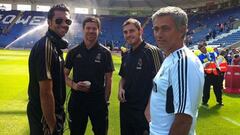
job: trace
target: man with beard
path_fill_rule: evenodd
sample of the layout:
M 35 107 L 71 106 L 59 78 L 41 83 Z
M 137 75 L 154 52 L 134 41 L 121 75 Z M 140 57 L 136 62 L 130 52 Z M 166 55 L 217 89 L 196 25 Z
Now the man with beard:
M 118 96 L 120 103 L 120 117 L 121 135 L 143 135 L 148 134 L 149 130 L 148 122 L 144 114 L 145 109 L 148 102 L 152 87 L 152 79 L 156 74 L 163 60 L 163 56 L 159 49 L 155 46 L 153 46 L 147 43 L 142 39 L 143 29 L 140 22 L 138 20 L 130 18 L 124 22 L 122 26 L 123 28 L 123 34 L 127 44 L 131 45 L 131 49 L 126 52 L 122 58 L 122 62 L 119 74 L 121 77 L 119 84 L 119 91 Z
M 92 125 L 92 129 L 95 135 L 106 135 L 108 127 L 108 107 L 107 107 L 109 100 L 111 91 L 112 79 L 112 73 L 114 69 L 113 63 L 110 51 L 98 42 L 98 38 L 100 31 L 100 20 L 95 17 L 87 17 L 83 22 L 83 33 L 84 35 L 83 42 L 68 52 L 66 59 L 65 70 L 64 68 L 65 74 L 66 82 L 69 87 L 71 87 L 71 94 L 70 99 L 68 104 L 69 118 L 69 124 L 71 135 L 84 135 L 89 117 L 91 121 Z M 73 69 L 73 79 L 70 79 L 69 76 L 71 69 Z
M 65 98 L 66 92 L 65 80 L 64 75 L 64 70 L 63 52 L 60 50 L 67 48 L 68 44 L 62 37 L 68 32 L 69 26 L 71 23 L 69 10 L 64 4 L 60 4 L 52 7 L 48 13 L 48 30 L 45 36 L 40 39 L 34 46 L 31 51 L 29 58 L 29 85 L 28 90 L 29 100 L 27 108 L 27 114 L 29 122 L 31 135 L 63 135 L 63 126 L 65 118 L 64 107 Z

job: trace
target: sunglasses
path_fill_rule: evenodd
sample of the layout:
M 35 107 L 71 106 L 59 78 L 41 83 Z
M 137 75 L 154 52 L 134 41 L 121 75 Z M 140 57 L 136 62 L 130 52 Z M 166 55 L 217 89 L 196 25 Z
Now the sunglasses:
M 65 20 L 61 18 L 57 18 L 56 20 L 55 18 L 55 23 L 59 25 L 63 23 L 64 20 L 67 25 L 71 25 L 72 24 L 72 20 L 68 19 Z

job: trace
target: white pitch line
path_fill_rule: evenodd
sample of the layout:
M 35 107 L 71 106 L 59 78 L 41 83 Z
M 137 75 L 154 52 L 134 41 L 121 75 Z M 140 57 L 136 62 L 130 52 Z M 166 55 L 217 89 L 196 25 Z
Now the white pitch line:
M 235 125 L 240 126 L 240 123 L 233 120 L 227 117 L 225 117 L 223 116 L 222 118 L 227 121 Z

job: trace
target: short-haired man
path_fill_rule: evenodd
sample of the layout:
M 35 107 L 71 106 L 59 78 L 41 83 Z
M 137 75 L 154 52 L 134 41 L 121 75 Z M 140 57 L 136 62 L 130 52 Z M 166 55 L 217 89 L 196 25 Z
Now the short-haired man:
M 220 67 L 217 62 L 217 54 L 212 47 L 208 47 L 207 49 L 207 45 L 204 41 L 204 43 L 200 43 L 198 46 L 198 50 L 199 49 L 201 53 L 198 56 L 198 57 L 202 63 L 204 68 L 205 78 L 203 93 L 202 101 L 202 105 L 204 108 L 208 108 L 208 101 L 210 97 L 210 93 L 211 85 L 213 86 L 214 93 L 216 97 L 216 101 L 218 102 L 218 105 L 223 106 L 222 99 L 222 85 L 221 85 L 223 77 L 222 73 L 221 75 Z M 226 64 L 225 68 L 226 70 L 226 66 L 227 66 Z M 221 77 L 222 79 L 220 79 Z
M 64 65 L 63 52 L 60 50 L 67 48 L 68 44 L 62 37 L 68 32 L 69 26 L 71 23 L 69 9 L 63 4 L 59 4 L 52 7 L 48 13 L 48 30 L 45 36 L 40 39 L 34 46 L 31 51 L 29 58 L 29 85 L 28 90 L 29 100 L 27 108 L 27 114 L 29 122 L 31 135 L 59 135 L 63 134 L 63 126 L 65 118 L 64 107 L 65 98 L 66 94 L 66 90 L 64 74 Z
M 204 74 L 203 67 L 199 59 L 194 55 L 192 51 L 187 48 L 184 44 L 184 39 L 187 31 L 187 27 L 188 21 L 187 14 L 181 9 L 177 7 L 164 7 L 155 12 L 152 17 L 153 25 L 154 36 L 158 45 L 158 47 L 164 51 L 166 55 L 166 57 L 159 71 L 154 79 L 154 85 L 151 96 L 150 103 L 150 113 L 151 117 L 150 128 L 150 135 L 194 135 L 194 130 L 196 122 L 198 107 L 199 103 L 201 99 L 202 95 L 204 80 Z
M 112 79 L 112 73 L 114 69 L 111 53 L 110 51 L 98 42 L 98 38 L 100 31 L 100 26 L 101 26 L 99 18 L 93 17 L 86 17 L 83 22 L 83 33 L 84 35 L 82 43 L 69 51 L 66 58 L 65 70 L 66 81 L 67 85 L 71 87 L 71 94 L 70 99 L 68 104 L 69 118 L 69 124 L 71 135 L 84 135 L 87 125 L 89 116 L 92 124 L 92 128 L 95 135 L 106 135 L 108 127 L 108 109 L 107 105 L 109 101 L 111 91 Z M 71 69 L 73 69 L 73 79 L 70 79 L 69 76 Z
M 119 74 L 121 77 L 119 84 L 119 91 L 118 96 L 120 103 L 120 117 L 121 135 L 143 135 L 149 133 L 149 126 L 146 118 L 145 117 L 144 112 L 148 102 L 152 87 L 152 80 L 158 71 L 163 60 L 163 56 L 161 52 L 158 48 L 147 43 L 142 39 L 143 29 L 140 22 L 138 20 L 130 18 L 124 22 L 122 26 L 123 28 L 123 34 L 126 41 L 132 48 L 124 54 L 122 58 L 122 62 Z

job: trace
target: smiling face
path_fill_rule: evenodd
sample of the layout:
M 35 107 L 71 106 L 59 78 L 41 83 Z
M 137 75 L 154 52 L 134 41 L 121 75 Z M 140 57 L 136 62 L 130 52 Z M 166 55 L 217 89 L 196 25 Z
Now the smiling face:
M 129 24 L 124 26 L 123 29 L 123 34 L 125 39 L 128 44 L 134 47 L 140 45 L 140 44 L 142 41 L 142 35 L 143 31 L 140 27 L 140 29 L 136 29 L 138 28 L 133 24 L 131 23 Z
M 164 52 L 169 53 L 171 53 L 178 49 L 182 47 L 183 45 L 184 36 L 186 29 L 185 27 L 181 27 L 180 26 L 179 31 L 176 27 L 175 21 L 173 19 L 170 15 L 166 15 L 164 16 L 160 16 L 156 17 L 153 21 L 153 30 L 155 39 L 159 48 L 161 48 Z
M 65 11 L 55 10 L 54 13 L 54 15 L 52 19 L 50 20 L 48 20 L 49 28 L 53 31 L 58 35 L 61 37 L 65 36 L 65 35 L 68 31 L 69 30 L 69 26 L 66 22 L 66 20 L 70 20 L 70 16 L 69 12 Z M 56 23 L 56 19 L 62 19 L 63 21 L 59 24 Z
M 83 28 L 84 37 L 84 41 L 90 43 L 95 43 L 97 41 L 100 31 L 97 23 L 95 22 L 86 22 L 85 26 Z

